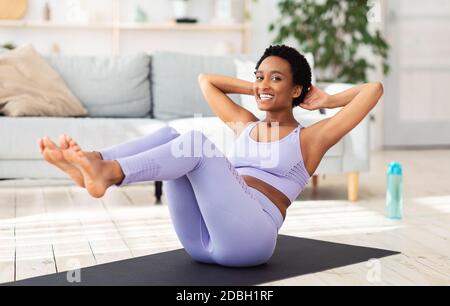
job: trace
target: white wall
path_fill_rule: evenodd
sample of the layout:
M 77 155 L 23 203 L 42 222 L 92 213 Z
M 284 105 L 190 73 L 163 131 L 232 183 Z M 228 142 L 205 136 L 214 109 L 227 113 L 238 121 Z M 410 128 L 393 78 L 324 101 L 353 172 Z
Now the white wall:
M 268 28 L 271 22 L 277 19 L 279 15 L 278 13 L 277 4 L 278 0 L 260 0 L 256 3 L 251 3 L 251 16 L 252 38 L 252 42 L 251 44 L 253 52 L 258 54 L 263 53 L 264 49 L 268 47 L 272 42 L 275 37 L 275 34 L 268 32 Z

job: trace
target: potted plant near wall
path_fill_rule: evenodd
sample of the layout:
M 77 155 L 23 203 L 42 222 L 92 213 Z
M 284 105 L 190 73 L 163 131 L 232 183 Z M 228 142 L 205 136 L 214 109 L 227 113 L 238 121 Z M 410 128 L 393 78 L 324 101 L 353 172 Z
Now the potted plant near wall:
M 269 31 L 276 33 L 275 44 L 293 38 L 304 52 L 311 52 L 314 56 L 316 77 L 320 82 L 341 82 L 354 84 L 367 81 L 367 74 L 371 69 L 375 69 L 375 64 L 367 59 L 382 59 L 383 71 L 385 75 L 389 72 L 389 66 L 387 62 L 389 47 L 379 30 L 371 31 L 368 15 L 371 11 L 374 1 L 366 0 L 353 0 L 349 1 L 333 0 L 280 0 L 278 4 L 280 18 L 270 25 Z

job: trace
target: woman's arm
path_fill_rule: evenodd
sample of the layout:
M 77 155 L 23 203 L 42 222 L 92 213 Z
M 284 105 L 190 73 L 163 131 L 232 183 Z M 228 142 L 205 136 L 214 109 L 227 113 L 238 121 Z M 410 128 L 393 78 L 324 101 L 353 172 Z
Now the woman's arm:
M 249 111 L 241 106 L 233 102 L 226 94 L 244 94 L 253 95 L 253 83 L 226 76 L 200 74 L 198 79 L 203 95 L 214 113 L 238 135 L 247 122 L 258 121 L 258 118 Z
M 331 108 L 343 107 L 345 106 L 351 101 L 355 98 L 355 96 L 359 94 L 363 88 L 364 88 L 369 84 L 362 84 L 353 87 L 349 89 L 334 95 L 330 95 L 326 103 L 326 108 L 333 109 Z
M 361 85 L 334 96 L 334 98 L 330 99 L 329 105 L 345 105 L 341 110 L 332 117 L 328 119 L 326 123 L 321 128 L 320 133 L 320 137 L 327 148 L 327 150 L 340 140 L 344 136 L 359 124 L 369 113 L 376 105 L 383 94 L 384 90 L 380 82 Z
M 200 84 L 202 81 L 206 81 L 210 83 L 225 94 L 240 94 L 253 95 L 253 83 L 235 78 L 227 76 L 217 75 L 212 75 L 202 74 L 199 76 Z
M 314 173 L 325 153 L 343 137 L 359 124 L 369 113 L 372 109 L 376 105 L 383 94 L 384 89 L 382 83 L 371 83 L 358 86 L 336 95 L 332 98 L 321 91 L 317 89 L 315 98 L 310 98 L 305 107 L 300 104 L 301 107 L 312 110 L 319 106 L 319 108 L 344 106 L 340 111 L 333 116 L 322 120 L 304 129 L 304 140 L 307 144 L 304 155 L 305 166 L 310 174 Z
M 315 86 L 311 86 L 311 88 L 303 103 L 300 104 L 300 107 L 309 110 L 325 109 L 323 108 L 329 109 L 346 106 L 363 88 L 367 86 L 367 84 L 361 84 L 363 85 L 358 85 L 349 89 L 334 95 L 330 95 L 322 90 Z

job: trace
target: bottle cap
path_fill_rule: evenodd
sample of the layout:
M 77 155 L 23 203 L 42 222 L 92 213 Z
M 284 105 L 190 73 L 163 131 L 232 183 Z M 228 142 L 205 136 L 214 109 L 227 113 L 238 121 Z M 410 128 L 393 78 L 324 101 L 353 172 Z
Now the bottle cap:
M 390 163 L 388 167 L 387 174 L 396 175 L 402 175 L 402 167 L 400 163 L 394 161 Z

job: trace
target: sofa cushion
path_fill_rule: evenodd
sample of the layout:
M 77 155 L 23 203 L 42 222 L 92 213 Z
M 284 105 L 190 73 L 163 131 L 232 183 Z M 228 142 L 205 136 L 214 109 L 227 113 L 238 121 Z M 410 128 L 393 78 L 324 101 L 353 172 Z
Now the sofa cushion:
M 73 137 L 80 145 L 85 150 L 94 150 L 107 147 L 137 138 L 153 132 L 160 128 L 168 125 L 164 122 L 152 119 L 142 118 L 115 119 L 109 118 L 66 118 L 24 117 L 18 118 L 0 117 L 0 137 L 2 144 L 0 147 L 0 160 L 33 160 L 42 158 L 38 149 L 37 140 L 45 136 L 51 137 L 54 141 L 58 140 L 59 135 L 63 134 L 67 134 Z
M 22 116 L 53 116 L 57 117 L 74 116 L 83 116 L 87 114 L 87 111 L 80 102 L 69 89 L 59 74 L 47 64 L 47 63 L 35 49 L 31 45 L 27 45 L 8 52 L 0 53 L 0 114 L 17 117 Z
M 90 56 L 72 56 L 68 55 L 48 56 L 46 58 L 48 62 L 54 69 L 58 71 L 73 92 L 82 102 L 84 106 L 88 109 L 89 117 L 147 117 L 151 110 L 151 99 L 149 75 L 150 71 L 150 56 L 143 53 L 132 55 L 127 55 L 112 57 Z
M 204 73 L 219 74 L 231 76 L 235 75 L 234 57 L 228 56 L 195 55 L 191 54 L 168 52 L 155 52 L 152 57 L 152 77 L 153 99 L 153 111 L 155 118 L 159 119 L 168 120 L 191 117 L 197 114 L 204 116 L 211 116 L 213 113 L 202 95 L 198 82 L 198 77 L 200 73 Z M 231 95 L 231 97 L 236 103 L 240 103 L 239 95 Z

